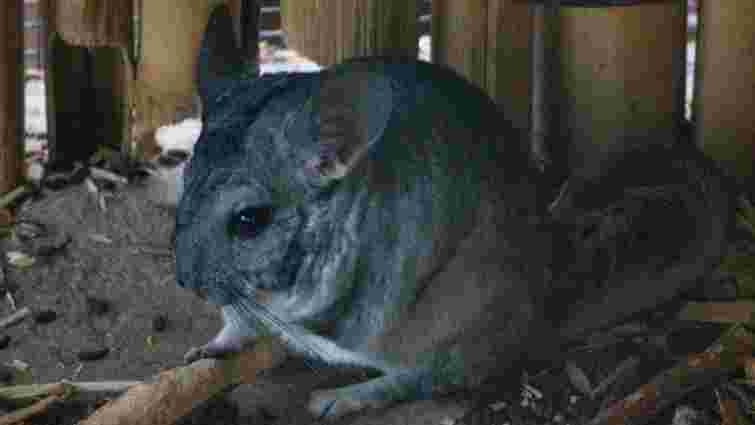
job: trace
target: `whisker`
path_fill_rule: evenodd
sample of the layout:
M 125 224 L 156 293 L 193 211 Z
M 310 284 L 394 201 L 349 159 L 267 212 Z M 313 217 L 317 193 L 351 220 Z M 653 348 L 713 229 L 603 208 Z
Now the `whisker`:
M 325 357 L 317 349 L 297 335 L 295 330 L 288 324 L 282 320 L 266 307 L 249 298 L 237 297 L 241 301 L 230 305 L 231 309 L 235 312 L 236 320 L 244 321 L 253 318 L 257 319 L 257 323 L 243 323 L 247 326 L 251 325 L 256 328 L 260 325 L 266 325 L 277 332 L 282 339 L 293 346 L 296 350 L 304 352 L 311 358 L 326 364 Z M 315 365 L 305 356 L 303 360 L 310 369 L 317 372 Z

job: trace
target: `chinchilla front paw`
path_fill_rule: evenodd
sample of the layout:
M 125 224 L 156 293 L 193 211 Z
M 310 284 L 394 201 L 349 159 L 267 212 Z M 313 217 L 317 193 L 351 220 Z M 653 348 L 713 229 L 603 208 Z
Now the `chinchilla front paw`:
M 206 358 L 215 358 L 217 359 L 224 358 L 230 355 L 239 353 L 252 347 L 255 343 L 255 339 L 248 339 L 237 341 L 231 343 L 227 340 L 220 338 L 215 338 L 215 339 L 200 347 L 191 347 L 184 356 L 184 360 L 186 364 Z
M 313 391 L 310 398 L 307 408 L 310 413 L 316 418 L 323 420 L 334 420 L 345 416 L 349 414 L 365 410 L 369 408 L 376 409 L 384 407 L 390 404 L 391 400 L 370 400 L 364 399 L 358 395 L 358 391 L 354 391 L 353 387 L 357 387 L 358 385 L 333 389 Z

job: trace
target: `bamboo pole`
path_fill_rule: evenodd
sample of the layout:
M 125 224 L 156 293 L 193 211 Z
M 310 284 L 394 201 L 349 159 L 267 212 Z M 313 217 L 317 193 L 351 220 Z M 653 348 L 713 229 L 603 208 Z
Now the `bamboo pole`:
M 19 0 L 14 0 L 5 3 L 0 12 L 0 194 L 9 192 L 18 186 L 23 174 L 23 144 L 24 136 L 23 113 L 23 16 L 23 2 Z
M 55 8 L 57 26 L 57 30 L 63 39 L 69 44 L 78 46 L 97 47 L 107 46 L 114 47 L 126 47 L 130 41 L 131 21 L 133 14 L 133 0 L 59 0 L 60 5 Z
M 743 182 L 752 181 L 755 169 L 755 75 L 755 3 L 750 0 L 731 0 L 724 2 L 706 0 L 700 4 L 697 74 L 694 113 L 697 123 L 697 143 L 706 153 L 721 163 L 728 172 Z
M 561 124 L 560 135 L 571 151 L 569 162 L 570 168 L 578 173 L 593 174 L 599 169 L 601 154 L 606 151 L 623 150 L 630 144 L 660 143 L 669 144 L 679 135 L 679 126 L 683 119 L 686 25 L 686 0 L 670 0 L 665 2 L 631 6 L 598 8 L 562 7 L 560 25 L 561 85 L 563 89 L 559 111 Z
M 328 66 L 353 57 L 374 55 L 403 56 L 417 57 L 417 1 L 393 0 L 281 0 L 282 23 L 290 46 L 321 65 Z
M 530 47 L 533 27 L 532 10 L 530 3 L 513 0 L 471 0 L 467 1 L 445 0 L 433 0 L 432 28 L 433 50 L 432 56 L 433 62 L 448 65 L 483 89 L 501 105 L 504 115 L 517 127 L 523 130 L 530 129 L 531 92 L 532 88 L 532 51 Z

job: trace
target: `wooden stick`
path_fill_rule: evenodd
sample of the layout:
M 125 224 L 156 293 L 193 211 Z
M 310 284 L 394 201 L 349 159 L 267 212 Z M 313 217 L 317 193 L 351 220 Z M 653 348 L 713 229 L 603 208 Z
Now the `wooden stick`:
M 107 180 L 116 184 L 122 184 L 124 185 L 128 183 L 128 180 L 124 177 L 108 170 L 97 167 L 89 167 L 90 172 L 93 177 L 105 180 Z
M 8 328 L 20 322 L 32 313 L 28 307 L 23 307 L 25 308 L 20 309 L 0 320 L 0 330 L 3 329 Z
M 253 351 L 243 353 L 228 359 L 203 359 L 186 366 L 161 372 L 149 383 L 141 383 L 133 386 L 124 395 L 101 408 L 88 418 L 82 421 L 79 425 L 170 425 L 190 412 L 195 407 L 227 387 L 236 384 L 254 382 L 259 372 L 272 368 L 282 362 L 286 355 L 282 343 L 275 338 L 258 340 Z
M 25 195 L 31 191 L 30 187 L 24 185 L 18 187 L 12 191 L 7 193 L 0 196 L 0 208 L 5 208 L 12 204 Z
M 678 317 L 681 320 L 722 323 L 750 323 L 755 317 L 755 302 L 744 300 L 738 300 L 730 302 L 688 302 L 683 309 L 679 312 Z
M 68 396 L 67 399 L 73 399 L 79 401 L 90 401 L 95 402 L 107 397 L 117 396 L 124 392 L 134 385 L 142 383 L 139 381 L 118 381 L 96 382 L 76 382 L 62 381 L 57 383 L 47 384 L 18 385 L 0 388 L 0 399 L 6 403 L 16 406 L 26 406 L 41 398 L 53 395 L 61 394 L 60 388 L 64 389 Z
M 64 398 L 67 392 L 65 386 L 61 384 L 52 384 L 46 387 L 45 394 L 49 394 L 44 398 L 37 401 L 31 406 L 17 410 L 4 416 L 0 417 L 0 425 L 11 425 L 25 423 L 26 420 L 45 411 L 54 403 Z

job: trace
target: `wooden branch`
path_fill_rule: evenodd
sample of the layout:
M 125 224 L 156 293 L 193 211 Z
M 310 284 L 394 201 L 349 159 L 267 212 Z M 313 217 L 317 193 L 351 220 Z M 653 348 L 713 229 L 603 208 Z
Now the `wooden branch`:
M 0 208 L 6 208 L 18 201 L 22 197 L 31 192 L 32 189 L 28 186 L 24 185 L 16 188 L 10 192 L 7 193 L 0 196 Z
M 282 343 L 276 339 L 262 339 L 257 342 L 253 351 L 243 353 L 228 359 L 203 359 L 186 366 L 161 372 L 149 383 L 141 383 L 133 386 L 123 396 L 104 406 L 88 418 L 82 421 L 79 425 L 170 425 L 190 412 L 195 407 L 227 387 L 236 384 L 254 382 L 259 372 L 270 369 L 281 363 L 286 357 Z
M 752 335 L 742 326 L 737 325 L 733 327 L 716 342 L 704 352 L 692 355 L 672 368 L 663 372 L 622 400 L 616 402 L 601 412 L 591 421 L 589 425 L 640 425 L 648 423 L 658 413 L 693 390 L 708 384 L 746 365 L 752 356 L 754 343 Z
M 8 328 L 20 322 L 24 319 L 32 314 L 31 310 L 27 307 L 22 308 L 9 315 L 4 318 L 0 319 L 0 330 Z
M 34 399 L 38 400 L 28 407 L 17 410 L 4 416 L 0 417 L 0 425 L 9 425 L 22 424 L 32 417 L 44 412 L 54 403 L 65 398 L 68 391 L 64 384 L 51 384 L 45 386 L 43 392 L 39 393 L 35 393 Z M 23 394 L 24 399 L 32 395 L 28 391 Z M 43 398 L 39 399 L 40 393 Z M 17 395 L 22 396 L 20 395 L 17 390 Z
M 31 418 L 48 410 L 51 405 L 56 402 L 62 400 L 62 396 L 56 395 L 51 395 L 41 400 L 26 408 L 20 409 L 4 416 L 0 417 L 0 425 L 23 425 L 27 423 L 26 421 Z
M 108 170 L 102 168 L 90 166 L 89 169 L 92 177 L 109 181 L 116 184 L 124 185 L 128 183 L 128 180 L 124 177 Z
M 678 314 L 678 318 L 682 320 L 721 323 L 750 323 L 755 317 L 755 302 L 747 300 L 739 300 L 730 302 L 688 302 Z
M 57 383 L 47 384 L 18 385 L 0 388 L 0 399 L 5 403 L 15 406 L 27 406 L 42 398 L 54 395 L 59 395 L 63 393 L 62 389 L 66 394 L 66 399 L 72 399 L 77 401 L 92 402 L 96 402 L 104 398 L 109 397 L 118 396 L 133 386 L 141 383 L 141 381 L 118 381 L 96 382 L 76 382 L 62 381 Z

